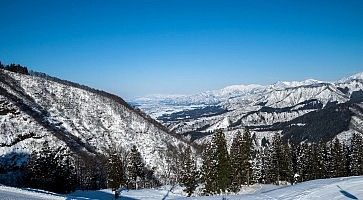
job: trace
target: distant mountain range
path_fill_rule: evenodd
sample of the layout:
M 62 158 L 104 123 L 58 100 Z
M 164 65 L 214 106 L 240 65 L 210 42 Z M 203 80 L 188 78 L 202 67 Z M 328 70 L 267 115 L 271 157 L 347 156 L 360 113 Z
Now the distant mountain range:
M 235 85 L 226 87 L 219 90 L 208 91 L 193 95 L 164 95 L 149 96 L 133 100 L 132 104 L 138 107 L 167 126 L 170 130 L 185 136 L 190 140 L 200 143 L 210 138 L 211 132 L 217 129 L 225 129 L 227 137 L 231 138 L 237 131 L 241 131 L 245 127 L 249 128 L 254 134 L 258 141 L 264 137 L 270 137 L 272 133 L 283 133 L 284 139 L 296 142 L 307 141 L 328 141 L 335 137 L 347 138 L 353 132 L 363 133 L 363 73 L 359 73 L 334 82 L 319 81 L 311 79 L 300 81 L 287 82 L 281 81 L 274 84 L 265 86 L 253 84 L 249 85 Z

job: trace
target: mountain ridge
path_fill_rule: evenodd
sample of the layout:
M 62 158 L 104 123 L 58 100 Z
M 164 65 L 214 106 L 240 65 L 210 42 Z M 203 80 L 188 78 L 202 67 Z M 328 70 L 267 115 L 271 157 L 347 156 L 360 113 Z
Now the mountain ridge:
M 224 96 L 213 95 L 216 94 L 223 94 L 224 88 L 194 95 L 178 97 L 164 101 L 160 98 L 153 102 L 150 98 L 148 102 L 136 101 L 136 105 L 171 129 L 190 138 L 199 138 L 198 134 L 203 137 L 220 128 L 230 132 L 235 131 L 240 131 L 244 127 L 271 126 L 276 123 L 287 122 L 303 116 L 314 111 L 319 112 L 331 106 L 342 104 L 346 104 L 353 107 L 360 106 L 363 99 L 362 95 L 363 85 L 363 73 L 358 73 L 351 76 L 332 82 L 309 79 L 301 81 L 280 81 L 270 85 L 264 86 L 257 85 L 246 90 L 237 90 Z M 285 132 L 289 127 L 284 127 L 282 131 L 275 128 L 275 132 Z M 263 137 L 267 137 L 270 135 L 266 132 Z M 226 127 L 226 120 L 231 122 Z M 346 124 L 344 130 L 349 130 Z M 246 88 L 243 84 L 240 88 Z M 238 88 L 238 86 L 232 86 L 232 88 Z M 255 133 L 261 134 L 261 130 Z M 201 97 L 206 98 L 205 102 Z M 308 136 L 313 133 L 307 133 Z M 202 140 L 197 142 L 203 143 Z
M 179 135 L 175 135 L 162 125 L 139 110 L 131 106 L 118 96 L 109 93 L 41 74 L 32 72 L 28 75 L 0 69 L 0 124 L 1 128 L 0 133 L 0 159 L 7 163 L 5 167 L 23 165 L 26 161 L 26 157 L 22 156 L 15 157 L 10 155 L 29 155 L 33 152 L 41 149 L 45 141 L 49 142 L 50 147 L 68 149 L 72 152 L 86 156 L 94 154 L 105 154 L 108 149 L 118 145 L 127 150 L 133 145 L 137 145 L 147 165 L 150 169 L 155 167 L 157 173 L 161 174 L 167 166 L 167 156 L 178 149 L 178 145 L 189 145 Z

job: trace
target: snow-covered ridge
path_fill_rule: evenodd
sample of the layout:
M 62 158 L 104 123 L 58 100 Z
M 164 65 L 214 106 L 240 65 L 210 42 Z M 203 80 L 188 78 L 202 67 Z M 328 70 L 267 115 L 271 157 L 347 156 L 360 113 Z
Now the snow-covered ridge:
M 176 96 L 165 101 L 159 98 L 156 102 L 151 99 L 147 102 L 138 102 L 139 108 L 150 114 L 156 119 L 161 121 L 172 130 L 178 133 L 188 134 L 197 131 L 203 136 L 216 129 L 222 128 L 229 131 L 232 135 L 240 128 L 244 126 L 256 127 L 259 126 L 271 126 L 276 123 L 287 122 L 312 112 L 317 111 L 327 106 L 349 102 L 353 96 L 356 100 L 361 101 L 360 96 L 363 90 L 363 73 L 359 73 L 334 82 L 322 81 L 311 79 L 300 81 L 280 81 L 271 85 L 263 86 L 254 84 L 250 85 L 236 85 L 230 86 L 217 90 L 208 91 L 193 95 Z M 207 116 L 199 112 L 215 110 L 217 112 Z M 272 132 L 266 130 L 264 134 L 259 134 L 267 137 Z M 212 106 L 216 109 L 204 109 Z M 224 113 L 219 111 L 224 109 Z
M 343 78 L 342 79 L 337 81 L 337 83 L 341 83 L 348 82 L 354 80 L 363 80 L 363 72 L 362 72 L 355 74 L 351 76 Z
M 361 80 L 361 85 L 363 82 L 363 71 L 362 73 L 358 73 L 346 78 L 344 78 L 335 82 L 322 81 L 313 79 L 309 79 L 301 81 L 279 81 L 273 84 L 264 86 L 256 84 L 244 85 L 233 85 L 225 87 L 221 89 L 207 91 L 191 95 L 151 95 L 134 99 L 131 101 L 147 112 L 156 118 L 164 114 L 163 110 L 167 110 L 169 114 L 172 111 L 174 106 L 185 106 L 208 105 L 227 104 L 227 102 L 233 102 L 236 97 L 238 101 L 245 100 L 256 100 L 267 95 L 275 96 L 282 91 L 292 91 L 299 88 L 302 92 L 301 94 L 297 94 L 296 98 L 300 98 L 301 95 L 304 95 L 304 90 L 308 94 L 310 93 L 309 88 L 318 88 L 337 90 L 338 87 L 342 88 L 347 87 L 355 91 L 361 87 L 355 89 L 351 88 L 358 85 L 350 83 L 355 80 Z M 321 99 L 325 102 L 332 100 L 331 98 L 336 98 L 335 101 L 340 99 L 337 97 L 331 97 L 331 94 L 318 94 L 323 97 Z M 280 97 L 280 101 L 285 98 L 284 95 Z M 295 98 L 294 95 L 289 95 L 289 98 Z M 157 113 L 152 107 L 159 109 Z M 162 106 L 165 109 L 160 109 Z M 330 87 L 323 87 L 325 86 L 332 86 Z
M 0 149 L 0 159 L 12 154 L 28 154 L 41 148 L 44 141 L 48 141 L 51 147 L 57 148 L 61 147 L 88 153 L 98 152 L 103 153 L 109 148 L 116 146 L 121 146 L 128 149 L 134 144 L 138 147 L 147 164 L 152 167 L 158 167 L 157 171 L 161 171 L 165 164 L 166 154 L 170 147 L 174 147 L 183 142 L 169 134 L 166 130 L 154 123 L 145 116 L 135 111 L 128 105 L 123 103 L 122 99 L 103 92 L 74 86 L 59 81 L 55 81 L 42 77 L 19 74 L 0 69 Z

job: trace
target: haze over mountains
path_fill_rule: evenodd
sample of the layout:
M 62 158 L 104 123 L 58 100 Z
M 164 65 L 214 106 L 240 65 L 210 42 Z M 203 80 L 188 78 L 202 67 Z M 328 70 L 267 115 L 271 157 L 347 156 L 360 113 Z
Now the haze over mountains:
M 274 84 L 265 86 L 253 84 L 249 85 L 235 85 L 226 87 L 219 90 L 208 91 L 192 95 L 164 95 L 148 96 L 133 100 L 132 103 L 164 124 L 171 130 L 188 137 L 192 141 L 200 143 L 209 138 L 210 133 L 217 129 L 223 129 L 227 131 L 226 136 L 231 137 L 246 126 L 253 131 L 259 139 L 269 136 L 273 133 L 282 133 L 285 139 L 290 139 L 296 142 L 309 141 L 330 140 L 337 136 L 349 135 L 353 132 L 363 133 L 363 104 L 363 72 L 333 82 L 329 82 L 310 79 L 303 81 L 294 81 L 290 82 L 280 81 Z

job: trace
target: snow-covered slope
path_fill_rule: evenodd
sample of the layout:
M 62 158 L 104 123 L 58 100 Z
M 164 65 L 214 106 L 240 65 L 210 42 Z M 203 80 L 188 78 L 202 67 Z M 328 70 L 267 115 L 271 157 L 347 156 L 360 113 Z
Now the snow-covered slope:
M 269 199 L 292 200 L 302 200 L 335 199 L 361 199 L 363 196 L 363 191 L 361 187 L 363 183 L 363 177 L 349 177 L 347 178 L 338 178 L 317 180 L 309 181 L 297 184 L 293 186 L 289 186 L 262 192 L 258 191 L 253 194 L 249 194 L 225 196 L 221 197 L 221 196 L 208 197 L 190 198 L 191 199 L 205 200 L 214 199 L 220 199 L 224 198 L 230 200 L 244 199 L 249 200 L 264 200 Z
M 46 191 L 33 189 L 21 189 L 12 187 L 0 186 L 0 199 L 5 200 L 63 200 L 66 198 L 62 195 L 58 195 L 58 194 Z
M 340 105 L 345 103 L 347 107 L 357 107 L 354 103 L 358 104 L 358 107 L 362 107 L 358 102 L 363 102 L 363 72 L 334 82 L 327 82 L 310 79 L 302 81 L 281 81 L 271 85 L 266 86 L 256 85 L 237 85 L 231 86 L 218 90 L 210 91 L 194 95 L 179 95 L 174 97 L 168 96 L 168 101 L 163 101 L 162 96 L 159 95 L 156 102 L 150 96 L 147 103 L 143 102 L 138 99 L 134 101 L 140 108 L 154 117 L 163 123 L 175 132 L 189 136 L 192 140 L 197 139 L 201 139 L 213 130 L 223 128 L 232 134 L 246 126 L 251 128 L 254 132 L 259 131 L 261 136 L 267 136 L 273 131 L 286 133 L 289 126 L 299 126 L 301 130 L 306 128 L 310 133 L 303 133 L 311 136 L 313 130 L 309 130 L 309 126 L 314 126 L 301 121 L 313 121 L 311 119 L 320 115 L 326 114 L 325 118 L 330 119 L 334 114 L 346 117 L 340 121 L 350 120 L 352 116 L 360 118 L 361 110 L 357 112 L 353 112 L 347 111 L 348 114 L 336 113 L 333 110 L 325 111 L 333 106 L 337 109 L 344 106 Z M 337 128 L 332 132 L 336 135 L 343 131 L 353 130 L 363 133 L 361 129 L 356 130 L 348 123 L 344 123 Z M 316 133 L 322 136 L 326 132 Z M 302 117 L 307 115 L 309 119 Z M 297 122 L 292 123 L 293 119 Z
M 133 145 L 137 146 L 149 166 L 157 167 L 161 172 L 166 158 L 165 153 L 182 142 L 173 136 L 159 124 L 131 107 L 120 98 L 116 96 L 72 83 L 51 78 L 18 74 L 0 69 L 0 159 L 11 158 L 13 154 L 29 154 L 33 151 L 38 150 L 42 147 L 44 141 L 48 141 L 51 147 L 68 149 L 80 154 L 88 154 L 103 153 L 111 147 L 120 146 L 129 149 Z M 21 156 L 17 160 L 9 159 L 12 164 L 18 164 L 24 162 L 25 158 Z
M 361 199 L 363 196 L 362 183 L 363 185 L 363 177 L 349 177 L 325 179 L 309 181 L 290 186 L 254 185 L 242 189 L 239 195 L 224 195 L 201 197 L 194 197 L 188 198 L 184 197 L 180 189 L 176 190 L 169 187 L 154 189 L 128 190 L 121 193 L 120 199 L 135 200 L 179 199 L 212 200 L 214 199 L 219 200 L 223 199 L 234 200 L 240 199 L 253 200 L 279 199 L 284 200 L 294 200 L 298 199 L 305 200 L 334 199 Z M 11 187 L 0 186 L 0 199 L 9 200 L 18 200 L 27 199 L 31 200 L 70 199 L 109 200 L 114 199 L 111 190 L 87 191 L 77 191 L 66 196 L 59 195 L 45 191 L 13 188 Z

